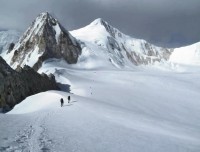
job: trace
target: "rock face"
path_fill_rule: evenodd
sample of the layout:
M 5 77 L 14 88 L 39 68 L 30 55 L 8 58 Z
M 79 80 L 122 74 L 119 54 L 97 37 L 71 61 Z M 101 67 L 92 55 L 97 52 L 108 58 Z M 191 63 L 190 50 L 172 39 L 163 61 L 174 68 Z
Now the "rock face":
M 31 68 L 27 66 L 24 66 L 24 68 L 18 68 L 17 71 L 16 71 L 9 67 L 5 61 L 0 57 L 0 107 L 3 111 L 4 112 L 11 110 L 14 106 L 15 105 L 23 100 L 28 96 L 41 92 L 49 90 L 57 90 L 59 89 L 55 81 L 54 75 L 49 77 L 47 75 L 43 74 L 41 75 L 36 72 Z
M 43 61 L 50 58 L 64 58 L 69 64 L 73 64 L 77 62 L 78 58 L 81 53 L 81 48 L 79 44 L 75 38 L 73 38 L 69 32 L 63 28 L 61 24 L 48 13 L 41 13 L 33 22 L 26 32 L 24 34 L 20 39 L 18 43 L 15 45 L 13 49 L 8 51 L 8 54 L 12 53 L 11 54 L 12 58 L 10 58 L 7 62 L 14 68 L 15 68 L 19 65 L 23 67 L 24 65 L 28 65 L 36 70 L 38 70 L 40 67 Z

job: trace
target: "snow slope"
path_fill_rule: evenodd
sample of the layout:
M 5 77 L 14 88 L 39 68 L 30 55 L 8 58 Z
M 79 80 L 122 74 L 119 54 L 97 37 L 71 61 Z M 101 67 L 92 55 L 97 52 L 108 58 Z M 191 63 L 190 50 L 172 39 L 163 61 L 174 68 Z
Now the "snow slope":
M 180 64 L 191 65 L 200 65 L 200 42 L 198 43 L 192 44 L 192 45 L 179 48 L 174 49 L 174 51 L 170 57 L 170 60 L 168 61 Z
M 93 22 L 86 26 L 80 29 L 76 30 L 70 32 L 74 37 L 85 43 L 84 49 L 89 50 L 90 54 L 95 54 L 100 52 L 104 53 L 105 59 L 104 57 L 104 61 L 106 60 L 111 62 L 114 66 L 119 68 L 123 68 L 128 66 L 131 67 L 134 65 L 141 65 L 152 64 L 157 61 L 159 61 L 159 62 L 168 60 L 168 58 L 172 51 L 172 49 L 163 48 L 155 46 L 149 43 L 144 40 L 138 39 L 133 38 L 124 34 L 117 29 L 108 24 L 107 22 L 102 19 L 97 19 L 93 21 Z
M 4 116 L 0 115 L 0 121 L 6 121 L 0 125 L 2 138 L 0 138 L 0 149 L 6 151 L 18 150 L 19 151 L 61 151 L 114 152 L 128 152 L 132 151 L 143 152 L 200 152 L 200 135 L 199 131 L 200 123 L 200 104 L 199 100 L 200 96 L 199 92 L 200 86 L 200 73 L 181 73 L 142 69 L 128 70 L 104 70 L 100 68 L 87 70 L 76 67 L 70 67 L 62 61 L 54 60 L 45 62 L 39 72 L 54 73 L 58 82 L 66 83 L 70 84 L 72 102 L 67 104 L 67 98 L 69 94 L 65 92 L 53 91 L 44 92 L 28 98 L 18 105 L 8 114 Z M 61 109 L 59 99 L 64 97 L 65 106 Z M 4 134 L 5 130 L 7 130 L 8 134 Z M 8 132 L 13 129 L 13 133 Z

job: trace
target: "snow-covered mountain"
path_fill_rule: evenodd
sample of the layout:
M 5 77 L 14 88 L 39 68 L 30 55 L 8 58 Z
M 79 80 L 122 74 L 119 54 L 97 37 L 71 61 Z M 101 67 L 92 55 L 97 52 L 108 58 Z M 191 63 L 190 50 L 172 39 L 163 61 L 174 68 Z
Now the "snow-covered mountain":
M 15 69 L 18 65 L 23 67 L 24 65 L 28 65 L 32 67 L 37 70 L 41 65 L 43 61 L 49 58 L 64 58 L 66 62 L 70 64 L 72 63 L 76 63 L 79 55 L 81 54 L 81 49 L 78 42 L 77 42 L 75 38 L 73 38 L 69 32 L 63 28 L 61 24 L 48 13 L 41 13 L 33 22 L 31 25 L 23 35 L 13 49 L 7 52 L 2 55 L 7 62 L 8 63 Z
M 20 39 L 18 43 L 9 50 L 2 53 L 2 57 L 6 60 L 8 64 L 15 68 L 19 65 L 20 66 L 28 65 L 32 67 L 37 70 L 39 69 L 44 61 L 50 58 L 63 58 L 69 63 L 77 63 L 78 67 L 86 68 L 101 67 L 108 67 L 112 68 L 113 66 L 118 68 L 131 67 L 135 65 L 147 64 L 151 64 L 157 61 L 159 62 L 168 60 L 171 53 L 174 50 L 165 48 L 157 47 L 143 40 L 132 38 L 124 34 L 117 29 L 108 24 L 107 22 L 101 19 L 97 19 L 87 26 L 83 28 L 73 31 L 69 32 L 65 30 L 61 24 L 48 13 L 41 13 L 33 22 L 32 24 Z M 79 41 L 75 40 L 78 39 Z
M 62 25 L 48 13 L 41 13 L 33 22 L 17 43 L 13 46 L 7 46 L 12 42 L 16 42 L 18 34 L 12 33 L 6 38 L 5 34 L 2 36 L 0 45 L 3 49 L 1 56 L 6 60 L 8 64 L 15 68 L 19 65 L 20 66 L 28 65 L 37 70 L 42 66 L 43 61 L 52 58 L 64 59 L 68 64 L 74 63 L 75 67 L 87 69 L 102 67 L 107 68 L 130 68 L 136 65 L 151 65 L 157 62 L 161 63 L 192 64 L 199 64 L 200 54 L 199 48 L 199 43 L 190 46 L 179 48 L 169 49 L 155 46 L 142 39 L 136 39 L 124 34 L 112 26 L 102 19 L 97 19 L 88 25 L 80 29 L 68 32 L 68 31 L 64 29 Z M 8 50 L 4 51 L 6 47 Z
M 27 98 L 13 108 L 14 109 L 5 115 L 0 114 L 0 136 L 0 151 L 10 152 L 17 151 L 29 151 L 33 152 L 46 151 L 53 151 L 64 152 L 68 151 L 83 152 L 130 152 L 134 151 L 141 152 L 200 152 L 200 134 L 199 130 L 200 126 L 200 104 L 199 100 L 200 96 L 199 91 L 200 86 L 199 53 L 199 43 L 186 47 L 174 49 L 167 49 L 154 46 L 143 40 L 135 39 L 124 34 L 101 19 L 97 19 L 89 25 L 81 29 L 70 32 L 73 36 L 63 29 L 60 24 L 47 13 L 42 13 L 38 17 L 20 40 L 15 46 L 13 50 L 4 51 L 2 55 L 12 67 L 27 64 L 39 69 L 38 72 L 48 74 L 53 73 L 56 79 L 63 87 L 63 91 L 51 91 L 43 92 Z M 12 70 L 3 60 L 0 69 L 0 90 L 5 89 L 3 99 L 7 95 L 10 81 L 12 88 L 15 92 L 16 97 L 21 96 L 23 87 L 21 82 L 17 83 L 15 75 L 13 81 L 8 80 L 7 76 Z M 168 65 L 183 64 L 194 65 L 194 71 L 185 73 L 174 71 L 159 70 L 151 66 L 136 66 L 134 65 L 151 64 L 155 62 L 164 63 L 175 63 Z M 32 83 L 34 84 L 33 88 L 42 88 L 45 82 L 35 82 L 34 78 L 35 74 L 29 74 L 25 77 L 23 76 L 21 80 L 26 81 L 28 85 Z M 78 62 L 73 62 L 64 56 L 70 50 L 75 50 L 76 57 L 72 58 Z M 65 102 L 64 107 L 60 108 L 60 100 L 62 97 Z M 72 97 L 70 103 L 67 102 L 69 94 Z M 66 87 L 70 85 L 70 93 L 68 93 Z M 62 54 L 66 60 L 61 59 Z M 24 87 L 31 91 L 30 87 Z M 61 50 L 66 51 L 63 55 Z M 57 47 L 64 48 L 59 50 Z M 2 94 L 0 100 L 2 102 Z
M 107 22 L 102 19 L 97 19 L 87 26 L 80 29 L 76 30 L 70 32 L 73 36 L 85 43 L 85 50 L 90 50 L 91 54 L 97 53 L 96 54 L 100 53 L 94 50 L 103 50 L 104 53 L 107 54 L 107 60 L 111 61 L 115 66 L 119 67 L 123 67 L 127 65 L 130 62 L 135 65 L 147 64 L 151 64 L 155 62 L 156 61 L 160 62 L 161 60 L 165 61 L 168 60 L 170 55 L 173 50 L 174 49 L 170 49 L 158 47 L 151 44 L 144 40 L 138 39 L 133 38 L 124 34 L 117 29 L 108 24 Z
M 8 30 L 6 31 L 0 31 L 0 54 L 4 53 L 4 51 L 8 50 L 11 43 L 16 43 L 18 40 L 20 36 L 20 32 L 19 32 L 15 30 Z

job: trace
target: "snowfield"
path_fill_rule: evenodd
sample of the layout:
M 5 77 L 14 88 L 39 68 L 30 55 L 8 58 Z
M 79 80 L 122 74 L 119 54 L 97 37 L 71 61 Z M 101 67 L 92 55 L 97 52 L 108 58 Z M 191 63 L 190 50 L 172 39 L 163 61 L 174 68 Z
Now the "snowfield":
M 0 135 L 0 151 L 5 151 L 9 152 L 14 151 L 51 151 L 64 152 L 68 151 L 81 152 L 154 152 L 200 152 L 200 134 L 199 130 L 200 126 L 200 72 L 179 72 L 147 67 L 147 68 L 138 67 L 132 70 L 107 69 L 99 68 L 88 68 L 80 69 L 79 65 L 75 66 L 70 66 L 59 60 L 50 60 L 45 62 L 39 72 L 52 73 L 56 76 L 56 81 L 71 85 L 71 94 L 64 91 L 50 91 L 37 94 L 26 99 L 6 115 L 0 115 Z M 65 102 L 64 107 L 60 108 L 60 98 L 63 98 Z M 67 98 L 69 94 L 71 97 L 71 103 L 67 104 Z
M 62 91 L 49 91 L 30 96 L 14 107 L 14 109 L 6 114 L 0 114 L 0 152 L 112 152 L 200 152 L 200 42 L 186 47 L 171 49 L 167 49 L 154 46 L 145 41 L 129 37 L 124 34 L 101 19 L 97 19 L 89 25 L 78 30 L 71 31 L 69 36 L 75 45 L 75 38 L 79 40 L 82 50 L 77 63 L 72 65 L 67 64 L 63 59 L 49 59 L 44 62 L 38 73 L 54 74 L 57 82 L 62 85 Z M 7 40 L 9 35 L 0 36 L 0 54 L 9 64 L 13 56 L 15 49 L 20 47 L 22 43 L 18 42 L 14 49 L 9 54 L 5 49 L 8 45 L 5 40 Z M 41 54 L 39 52 L 39 45 L 35 45 L 34 49 L 21 61 L 22 66 L 26 64 L 32 66 L 36 63 Z M 42 24 L 40 17 L 33 28 L 29 27 L 30 32 L 26 37 L 24 42 L 30 38 L 34 32 L 36 36 Z M 61 30 L 59 25 L 54 26 L 55 34 L 55 40 L 58 43 Z M 60 102 L 61 97 L 65 102 L 64 107 L 61 107 Z M 67 104 L 67 99 L 70 94 L 72 100 Z M 149 58 L 148 65 L 144 64 L 146 58 Z M 17 62 L 11 66 L 14 68 L 20 63 Z M 68 92 L 68 85 L 70 85 L 70 92 Z

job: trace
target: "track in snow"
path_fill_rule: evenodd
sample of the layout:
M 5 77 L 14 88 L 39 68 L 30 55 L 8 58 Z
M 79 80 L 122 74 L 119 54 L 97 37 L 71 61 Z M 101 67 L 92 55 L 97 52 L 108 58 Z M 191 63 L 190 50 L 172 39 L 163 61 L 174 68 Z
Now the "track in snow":
M 21 152 L 30 152 L 39 151 L 46 152 L 50 152 L 53 145 L 53 140 L 49 138 L 48 134 L 48 130 L 46 128 L 45 124 L 46 120 L 54 114 L 54 112 L 45 112 L 43 113 L 37 114 L 37 116 L 34 121 L 30 124 L 29 124 L 19 131 L 13 140 L 11 139 L 7 139 L 8 143 L 6 143 L 6 146 L 4 146 L 0 147 L 0 152 L 14 152 L 12 151 Z

